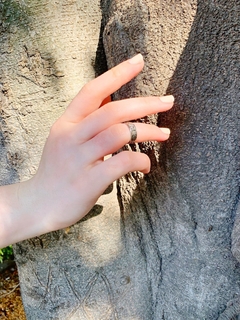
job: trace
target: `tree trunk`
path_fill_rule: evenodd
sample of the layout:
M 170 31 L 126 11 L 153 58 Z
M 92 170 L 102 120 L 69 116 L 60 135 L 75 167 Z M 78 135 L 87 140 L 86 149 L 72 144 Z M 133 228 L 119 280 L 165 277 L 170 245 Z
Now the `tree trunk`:
M 147 143 L 137 145 L 133 148 L 151 155 L 152 172 L 144 177 L 138 173 L 129 174 L 118 182 L 118 191 L 121 213 L 112 194 L 104 195 L 88 216 L 71 228 L 19 243 L 15 248 L 20 277 L 23 300 L 28 319 L 150 319 L 186 320 L 195 319 L 232 319 L 239 314 L 239 264 L 231 252 L 231 236 L 239 195 L 239 87 L 239 16 L 240 4 L 233 0 L 197 1 L 158 1 L 102 0 L 104 39 L 104 47 L 109 67 L 138 52 L 142 52 L 146 61 L 144 72 L 135 80 L 118 92 L 114 97 L 119 98 L 138 95 L 163 94 L 167 91 L 175 95 L 176 101 L 174 109 L 163 116 L 148 117 L 140 121 L 157 123 L 172 128 L 171 140 L 165 144 Z M 94 17 L 98 22 L 100 14 L 96 3 L 66 0 L 61 2 L 28 1 L 24 11 L 21 2 L 11 1 L 12 5 L 19 17 L 18 29 L 5 13 L 5 27 L 9 33 L 1 34 L 2 84 L 2 105 L 1 112 L 2 134 L 4 143 L 1 154 L 2 165 L 1 170 L 2 184 L 29 177 L 35 170 L 48 128 L 86 79 L 83 74 L 91 77 L 89 56 L 93 57 L 97 42 L 98 23 L 86 24 L 86 18 Z M 237 218 L 233 235 L 234 253 L 238 259 L 238 225 Z M 191 27 L 191 34 L 186 42 Z
M 233 319 L 240 314 L 239 283 L 239 263 L 234 257 L 231 251 L 231 234 L 239 200 L 239 103 L 240 99 L 239 84 L 240 77 L 239 34 L 240 3 L 233 0 L 198 1 L 197 11 L 188 40 L 175 69 L 174 56 L 178 47 L 178 35 L 184 34 L 187 24 L 184 15 L 191 12 L 191 7 L 188 2 L 170 1 L 164 3 L 151 0 L 142 2 L 132 7 L 125 1 L 112 1 L 110 17 L 105 29 L 105 53 L 110 67 L 135 51 L 140 51 L 145 54 L 147 63 L 144 72 L 131 84 L 119 91 L 117 98 L 138 94 L 163 94 L 168 86 L 167 92 L 174 94 L 176 100 L 175 107 L 165 115 L 146 120 L 152 121 L 171 128 L 172 132 L 170 141 L 162 145 L 145 143 L 135 147 L 150 155 L 153 165 L 151 174 L 144 176 L 134 173 L 120 180 L 118 189 L 125 237 L 128 248 L 138 250 L 145 264 L 145 279 L 148 283 L 149 294 L 152 308 L 146 319 Z M 234 254 L 239 260 L 240 255 L 238 251 L 240 223 L 236 220 L 233 242 L 235 246 Z M 175 70 L 172 76 L 170 70 Z
M 2 137 L 1 162 L 1 184 L 12 182 L 29 178 L 35 171 L 39 161 L 39 157 L 51 124 L 56 120 L 79 90 L 88 80 L 94 77 L 94 62 L 101 18 L 100 7 L 93 1 L 72 1 L 68 0 L 60 1 L 44 1 L 32 0 L 22 1 L 12 0 L 8 1 L 0 0 L 1 71 L 1 133 Z

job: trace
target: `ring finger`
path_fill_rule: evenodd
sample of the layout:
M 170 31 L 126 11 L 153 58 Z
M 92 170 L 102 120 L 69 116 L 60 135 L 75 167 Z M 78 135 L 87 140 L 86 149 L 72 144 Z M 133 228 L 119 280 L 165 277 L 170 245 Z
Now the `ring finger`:
M 115 152 L 121 148 L 131 140 L 131 134 L 128 126 L 124 123 L 120 123 L 111 126 L 107 129 L 101 132 L 93 138 L 85 143 L 81 147 L 81 152 L 85 153 L 85 158 L 88 163 L 92 163 L 100 159 L 106 155 L 110 154 Z M 158 128 L 158 126 L 141 123 L 134 123 L 136 128 L 137 134 L 136 142 L 140 142 L 153 140 L 158 141 L 164 141 L 168 139 L 170 132 L 170 130 L 166 128 Z M 93 152 L 87 152 L 87 150 L 93 150 Z M 86 149 L 86 152 L 83 150 Z

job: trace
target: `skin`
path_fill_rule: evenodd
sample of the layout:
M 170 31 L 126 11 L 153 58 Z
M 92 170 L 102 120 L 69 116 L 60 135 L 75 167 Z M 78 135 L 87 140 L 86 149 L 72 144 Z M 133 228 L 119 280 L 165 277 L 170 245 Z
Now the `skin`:
M 111 102 L 108 97 L 126 83 L 136 76 L 142 69 L 144 65 L 142 56 L 140 54 L 120 64 L 84 86 L 70 104 L 64 113 L 53 125 L 43 151 L 39 167 L 36 173 L 30 180 L 16 184 L 0 187 L 0 248 L 23 240 L 72 225 L 85 216 L 96 202 L 99 197 L 112 182 L 131 171 L 140 171 L 146 174 L 150 171 L 150 160 L 147 155 L 138 152 L 124 151 L 104 161 L 104 156 L 115 152 L 130 141 L 130 131 L 125 122 L 152 114 L 169 110 L 173 104 L 173 96 L 157 97 L 143 97 Z M 136 142 L 141 142 L 149 140 L 164 141 L 168 139 L 170 132 L 168 128 L 159 128 L 153 125 L 139 123 L 135 123 L 138 135 Z

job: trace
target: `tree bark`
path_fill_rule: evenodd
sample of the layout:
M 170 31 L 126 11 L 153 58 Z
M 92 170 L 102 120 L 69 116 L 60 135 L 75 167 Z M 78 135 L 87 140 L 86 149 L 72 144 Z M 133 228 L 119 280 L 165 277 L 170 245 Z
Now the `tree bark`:
M 140 51 L 145 56 L 146 64 L 144 71 L 139 77 L 116 93 L 115 99 L 139 95 L 159 95 L 168 92 L 175 95 L 176 101 L 174 109 L 163 116 L 154 116 L 139 120 L 171 127 L 172 132 L 170 141 L 164 144 L 146 143 L 137 145 L 131 148 L 147 153 L 152 159 L 152 172 L 144 177 L 138 173 L 129 174 L 118 182 L 118 196 L 120 204 L 120 212 L 115 198 L 110 195 L 104 195 L 86 218 L 70 228 L 20 243 L 14 249 L 19 270 L 23 300 L 28 319 L 150 319 L 186 320 L 197 319 L 230 319 L 238 316 L 239 304 L 239 264 L 231 252 L 231 235 L 239 198 L 239 38 L 239 5 L 234 0 L 164 1 L 101 0 L 103 16 L 102 23 L 104 49 L 109 67 Z M 1 118 L 4 145 L 1 154 L 4 165 L 1 169 L 2 184 L 26 178 L 34 172 L 47 131 L 54 118 L 58 116 L 84 80 L 83 73 L 91 76 L 89 59 L 96 48 L 98 25 L 93 23 L 91 29 L 85 22 L 93 13 L 88 14 L 87 7 L 96 12 L 96 20 L 100 17 L 96 2 L 91 2 L 92 7 L 81 1 L 67 1 L 60 2 L 28 1 L 20 19 L 22 30 L 10 24 L 1 48 L 5 71 L 3 79 Z M 238 258 L 237 218 L 233 234 L 234 255 Z M 86 35 L 92 31 L 91 55 L 81 45 L 89 47 L 89 39 Z M 103 52 L 100 37 L 99 53 Z M 26 115 L 19 116 L 21 109 Z M 29 141 L 31 136 L 33 140 L 32 147 Z
M 0 170 L 1 184 L 27 179 L 35 172 L 44 143 L 50 127 L 63 111 L 74 96 L 85 83 L 94 76 L 94 64 L 95 54 L 99 33 L 101 15 L 99 5 L 93 1 L 74 1 L 65 0 L 60 2 L 44 0 L 40 2 L 36 0 L 19 1 L 11 0 L 7 2 L 2 0 L 0 4 L 1 60 L 1 130 L 2 139 L 1 160 L 2 165 Z
M 112 9 L 105 30 L 105 53 L 110 67 L 138 50 L 145 54 L 147 63 L 144 72 L 132 83 L 118 92 L 117 98 L 133 95 L 163 94 L 166 90 L 176 97 L 175 107 L 164 116 L 159 116 L 146 120 L 172 128 L 171 140 L 162 146 L 145 143 L 134 148 L 150 155 L 153 165 L 151 174 L 144 176 L 134 173 L 120 180 L 118 190 L 125 237 L 128 247 L 138 249 L 145 264 L 145 281 L 147 278 L 152 309 L 148 317 L 140 319 L 234 319 L 239 315 L 239 263 L 234 257 L 231 250 L 231 235 L 239 201 L 239 103 L 240 99 L 239 84 L 239 28 L 240 4 L 235 1 L 198 1 L 196 14 L 187 43 L 175 68 L 173 55 L 177 50 L 177 35 L 185 32 L 187 24 L 184 15 L 191 12 L 190 2 L 169 1 L 163 5 L 162 1 L 140 1 L 131 8 L 131 2 L 112 0 Z M 236 220 L 233 236 L 234 254 L 239 260 L 239 222 Z M 175 8 L 176 19 L 170 7 Z M 161 62 L 162 51 L 165 59 Z M 170 70 L 175 71 L 169 78 Z M 166 74 L 170 81 L 164 80 Z M 166 27 L 165 33 L 160 32 Z

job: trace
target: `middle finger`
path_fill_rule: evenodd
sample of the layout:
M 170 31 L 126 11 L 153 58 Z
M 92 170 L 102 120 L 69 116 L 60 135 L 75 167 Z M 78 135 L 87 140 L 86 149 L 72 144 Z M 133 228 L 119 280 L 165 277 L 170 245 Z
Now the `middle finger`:
M 81 121 L 81 123 L 76 125 L 74 135 L 78 142 L 83 143 L 90 139 L 102 131 L 115 124 L 141 118 L 147 115 L 165 111 L 169 110 L 172 107 L 174 98 L 171 96 L 165 96 L 163 97 L 146 97 L 134 98 L 123 100 L 111 102 L 105 105 L 91 114 Z

